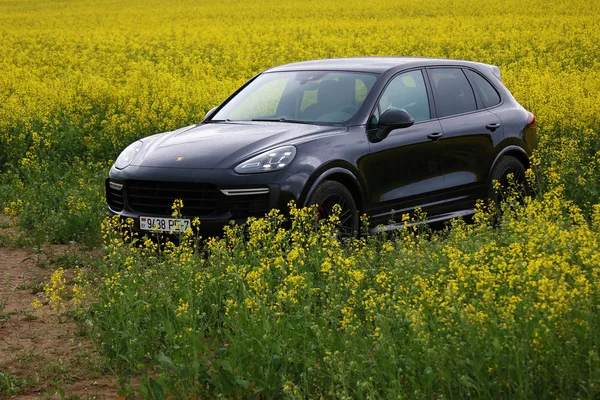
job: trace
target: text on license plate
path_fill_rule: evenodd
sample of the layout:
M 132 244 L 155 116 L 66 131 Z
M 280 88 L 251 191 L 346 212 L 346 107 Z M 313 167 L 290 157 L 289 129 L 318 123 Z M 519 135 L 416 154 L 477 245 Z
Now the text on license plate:
M 142 216 L 140 219 L 140 229 L 144 230 L 164 232 L 183 232 L 191 226 L 191 220 L 189 219 L 168 218 L 150 217 L 146 217 Z

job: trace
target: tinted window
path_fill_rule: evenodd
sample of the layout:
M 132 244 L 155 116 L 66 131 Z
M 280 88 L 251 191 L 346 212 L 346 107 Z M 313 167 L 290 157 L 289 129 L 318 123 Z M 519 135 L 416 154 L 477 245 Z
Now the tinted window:
M 401 74 L 393 78 L 383 93 L 379 103 L 379 111 L 382 113 L 389 109 L 399 109 L 407 112 L 414 118 L 415 122 L 426 120 L 430 118 L 429 102 L 422 72 L 418 70 Z
M 484 107 L 490 107 L 495 105 L 500 102 L 500 97 L 498 93 L 495 89 L 487 80 L 477 73 L 473 71 L 469 70 L 467 72 L 471 81 L 478 93 L 483 103 Z
M 434 96 L 438 117 L 448 116 L 472 111 L 477 109 L 474 93 L 466 77 L 461 69 L 444 68 L 442 69 L 432 69 L 428 70 L 433 82 Z

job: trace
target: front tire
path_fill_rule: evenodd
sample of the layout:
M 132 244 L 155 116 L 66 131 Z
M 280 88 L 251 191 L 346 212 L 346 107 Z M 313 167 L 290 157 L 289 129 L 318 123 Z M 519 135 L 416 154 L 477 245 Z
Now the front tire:
M 339 227 L 338 236 L 342 238 L 347 237 L 357 237 L 359 224 L 358 210 L 353 197 L 349 190 L 341 183 L 334 181 L 325 181 L 318 185 L 308 200 L 307 205 L 317 205 L 317 216 L 319 220 L 328 218 L 333 212 L 333 208 L 337 203 L 341 207 L 341 211 L 339 215 L 340 222 Z

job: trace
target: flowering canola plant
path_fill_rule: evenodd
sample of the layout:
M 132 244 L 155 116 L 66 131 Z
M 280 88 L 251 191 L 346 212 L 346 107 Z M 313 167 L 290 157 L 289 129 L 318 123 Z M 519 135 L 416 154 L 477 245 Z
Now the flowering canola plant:
M 149 397 L 157 387 L 178 397 L 225 395 L 230 396 L 380 398 L 394 393 L 409 397 L 457 396 L 560 397 L 600 394 L 600 296 L 600 207 L 596 207 L 589 222 L 573 201 L 565 199 L 563 189 L 556 189 L 521 204 L 506 204 L 500 220 L 482 203 L 472 226 L 457 220 L 443 232 L 432 232 L 420 225 L 359 239 L 339 241 L 336 235 L 336 216 L 317 224 L 314 209 L 297 209 L 292 203 L 288 222 L 277 210 L 242 226 L 230 225 L 222 238 L 210 238 L 201 246 L 195 232 L 189 231 L 178 238 L 178 243 L 139 237 L 129 232 L 128 223 L 115 218 L 104 223 L 106 259 L 98 271 L 106 280 L 88 283 L 86 289 L 94 300 L 87 310 L 106 353 L 130 370 L 138 370 L 146 359 L 159 365 L 158 373 L 140 389 Z M 406 223 L 418 222 L 414 217 L 406 216 Z

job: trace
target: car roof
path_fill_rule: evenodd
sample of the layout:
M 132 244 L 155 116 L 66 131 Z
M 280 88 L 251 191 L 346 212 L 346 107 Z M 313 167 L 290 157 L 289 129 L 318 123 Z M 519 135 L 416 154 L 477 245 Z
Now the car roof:
M 414 67 L 452 65 L 469 66 L 480 69 L 485 66 L 489 68 L 494 66 L 471 61 L 437 58 L 407 57 L 357 57 L 353 58 L 337 58 L 306 61 L 298 62 L 277 66 L 264 72 L 276 72 L 306 70 L 334 70 L 363 72 L 382 73 L 394 69 L 401 69 Z

